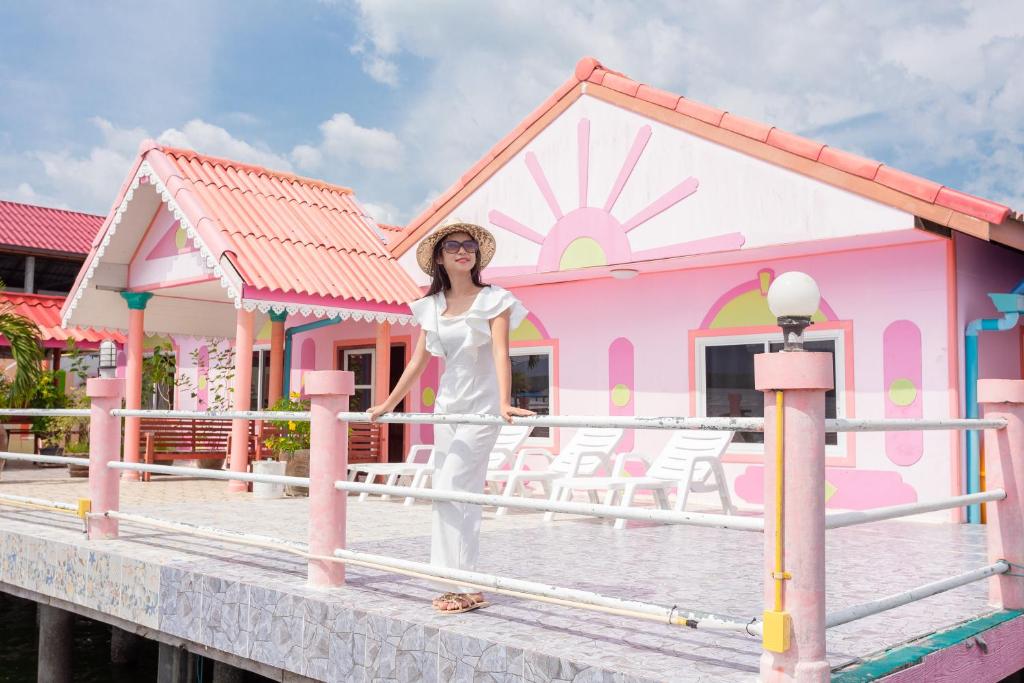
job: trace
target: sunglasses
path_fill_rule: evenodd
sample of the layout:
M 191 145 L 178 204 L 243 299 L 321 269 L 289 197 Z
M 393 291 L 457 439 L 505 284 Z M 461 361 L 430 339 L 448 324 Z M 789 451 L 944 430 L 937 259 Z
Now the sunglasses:
M 448 240 L 443 242 L 442 247 L 445 252 L 451 254 L 457 254 L 462 248 L 468 253 L 477 253 L 479 250 L 479 243 L 475 240 L 471 239 L 466 241 Z

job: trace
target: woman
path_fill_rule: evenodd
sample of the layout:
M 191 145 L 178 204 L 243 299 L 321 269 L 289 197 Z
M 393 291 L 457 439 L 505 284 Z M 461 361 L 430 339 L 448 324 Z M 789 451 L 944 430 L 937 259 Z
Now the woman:
M 440 228 L 420 242 L 417 251 L 418 265 L 433 279 L 426 296 L 410 304 L 414 318 L 422 329 L 412 359 L 386 401 L 369 409 L 372 421 L 393 409 L 424 371 L 430 354 L 444 358 L 445 366 L 434 407 L 437 413 L 499 414 L 506 420 L 535 413 L 511 406 L 511 367 L 508 349 L 509 331 L 518 326 L 528 313 L 521 303 L 504 289 L 482 283 L 480 273 L 495 254 L 494 235 L 480 226 L 467 223 L 451 223 Z M 435 464 L 434 489 L 482 493 L 488 460 L 501 426 L 437 424 L 434 428 Z M 481 506 L 451 502 L 434 502 L 431 563 L 440 566 L 468 570 L 475 569 L 479 548 Z M 432 601 L 434 608 L 445 613 L 460 613 L 489 605 L 482 594 L 460 585 L 457 592 L 447 592 Z

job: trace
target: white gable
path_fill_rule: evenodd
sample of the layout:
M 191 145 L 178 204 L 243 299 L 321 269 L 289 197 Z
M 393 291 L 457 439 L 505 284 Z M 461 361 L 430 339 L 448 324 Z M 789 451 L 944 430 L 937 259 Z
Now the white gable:
M 584 94 L 449 215 L 481 224 L 494 231 L 501 247 L 488 270 L 492 275 L 555 271 L 582 267 L 899 231 L 914 228 L 913 215 L 744 154 Z M 415 266 L 408 253 L 401 262 Z

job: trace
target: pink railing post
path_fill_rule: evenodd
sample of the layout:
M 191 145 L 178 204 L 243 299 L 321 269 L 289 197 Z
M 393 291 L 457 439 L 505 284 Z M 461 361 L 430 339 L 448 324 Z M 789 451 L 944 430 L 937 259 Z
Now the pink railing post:
M 1004 560 L 1011 563 L 1011 572 L 1019 576 L 998 575 L 990 579 L 989 600 L 993 607 L 1012 610 L 1024 609 L 1024 579 L 1020 578 L 1024 561 L 1024 380 L 983 379 L 978 381 L 978 399 L 984 419 L 1005 419 L 1005 429 L 987 429 L 984 436 L 985 472 L 986 490 L 1003 489 L 1007 494 L 1005 499 L 987 504 L 987 534 L 989 563 Z
M 354 374 L 346 371 L 312 371 L 305 375 L 305 390 L 311 401 L 309 516 L 309 551 L 311 555 L 333 556 L 334 550 L 345 547 L 347 494 L 335 488 L 335 481 L 347 479 L 348 437 L 348 424 L 337 419 L 337 413 L 348 410 L 348 401 L 354 390 Z M 345 578 L 344 564 L 311 558 L 308 563 L 308 584 L 318 587 L 333 587 L 343 585 Z
M 88 482 L 91 510 L 96 516 L 89 518 L 88 535 L 90 539 L 116 538 L 118 534 L 118 520 L 97 515 L 119 508 L 119 472 L 106 466 L 108 462 L 120 460 L 121 446 L 120 418 L 111 415 L 110 411 L 120 407 L 125 388 L 124 380 L 113 378 L 92 378 L 87 381 L 87 395 L 91 400 L 90 414 L 89 465 L 89 475 Z
M 833 387 L 832 354 L 793 351 L 764 354 L 755 357 L 755 383 L 757 390 L 765 392 L 764 549 L 765 640 L 760 665 L 760 682 L 765 683 L 799 681 L 829 681 L 830 674 L 825 645 L 825 393 Z M 783 391 L 783 443 L 784 449 L 782 518 L 783 578 L 776 575 L 777 466 L 776 422 L 777 391 Z M 777 601 L 777 579 L 781 579 L 781 615 Z

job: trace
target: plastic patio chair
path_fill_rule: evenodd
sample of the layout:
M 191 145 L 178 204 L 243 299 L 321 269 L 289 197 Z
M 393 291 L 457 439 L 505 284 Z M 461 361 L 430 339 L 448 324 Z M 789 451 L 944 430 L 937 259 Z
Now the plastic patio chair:
M 620 428 L 582 428 L 577 430 L 573 437 L 557 456 L 543 448 L 525 448 L 521 449 L 511 470 L 498 470 L 488 471 L 487 482 L 506 482 L 502 496 L 511 497 L 518 490 L 527 495 L 525 483 L 539 481 L 547 494 L 554 494 L 551 482 L 560 479 L 581 476 L 593 476 L 602 470 L 609 472 L 615 448 L 624 436 L 624 430 Z M 551 460 L 544 470 L 525 470 L 526 458 L 532 455 L 543 455 Z M 496 514 L 505 514 L 508 508 L 498 507 Z
M 733 433 L 725 431 L 691 430 L 677 430 L 653 462 L 638 452 L 621 454 L 616 457 L 611 477 L 576 477 L 553 481 L 552 501 L 576 490 L 585 490 L 596 503 L 597 491 L 605 491 L 604 504 L 613 505 L 618 492 L 622 494 L 621 507 L 632 506 L 637 490 L 652 490 L 659 508 L 668 509 L 667 489 L 676 488 L 675 511 L 684 511 L 690 492 L 699 493 L 717 491 L 725 514 L 734 514 L 734 509 L 720 459 L 730 444 Z M 627 475 L 625 465 L 632 459 L 650 463 L 644 476 L 632 477 Z M 625 528 L 626 519 L 618 518 L 615 523 L 615 529 Z M 549 511 L 544 518 L 549 522 L 554 516 Z
M 361 463 L 349 465 L 349 481 L 355 481 L 358 474 L 362 473 L 366 474 L 366 483 L 372 483 L 378 477 L 386 477 L 386 485 L 396 486 L 401 476 L 412 476 L 411 487 L 421 486 L 426 478 L 433 472 L 434 454 L 434 447 L 430 445 L 412 445 L 409 450 L 405 461 L 401 463 Z M 365 501 L 369 493 L 363 492 L 358 496 L 360 501 Z M 389 500 L 391 495 L 384 495 L 381 500 Z M 410 499 L 406 499 L 406 504 L 410 504 Z

